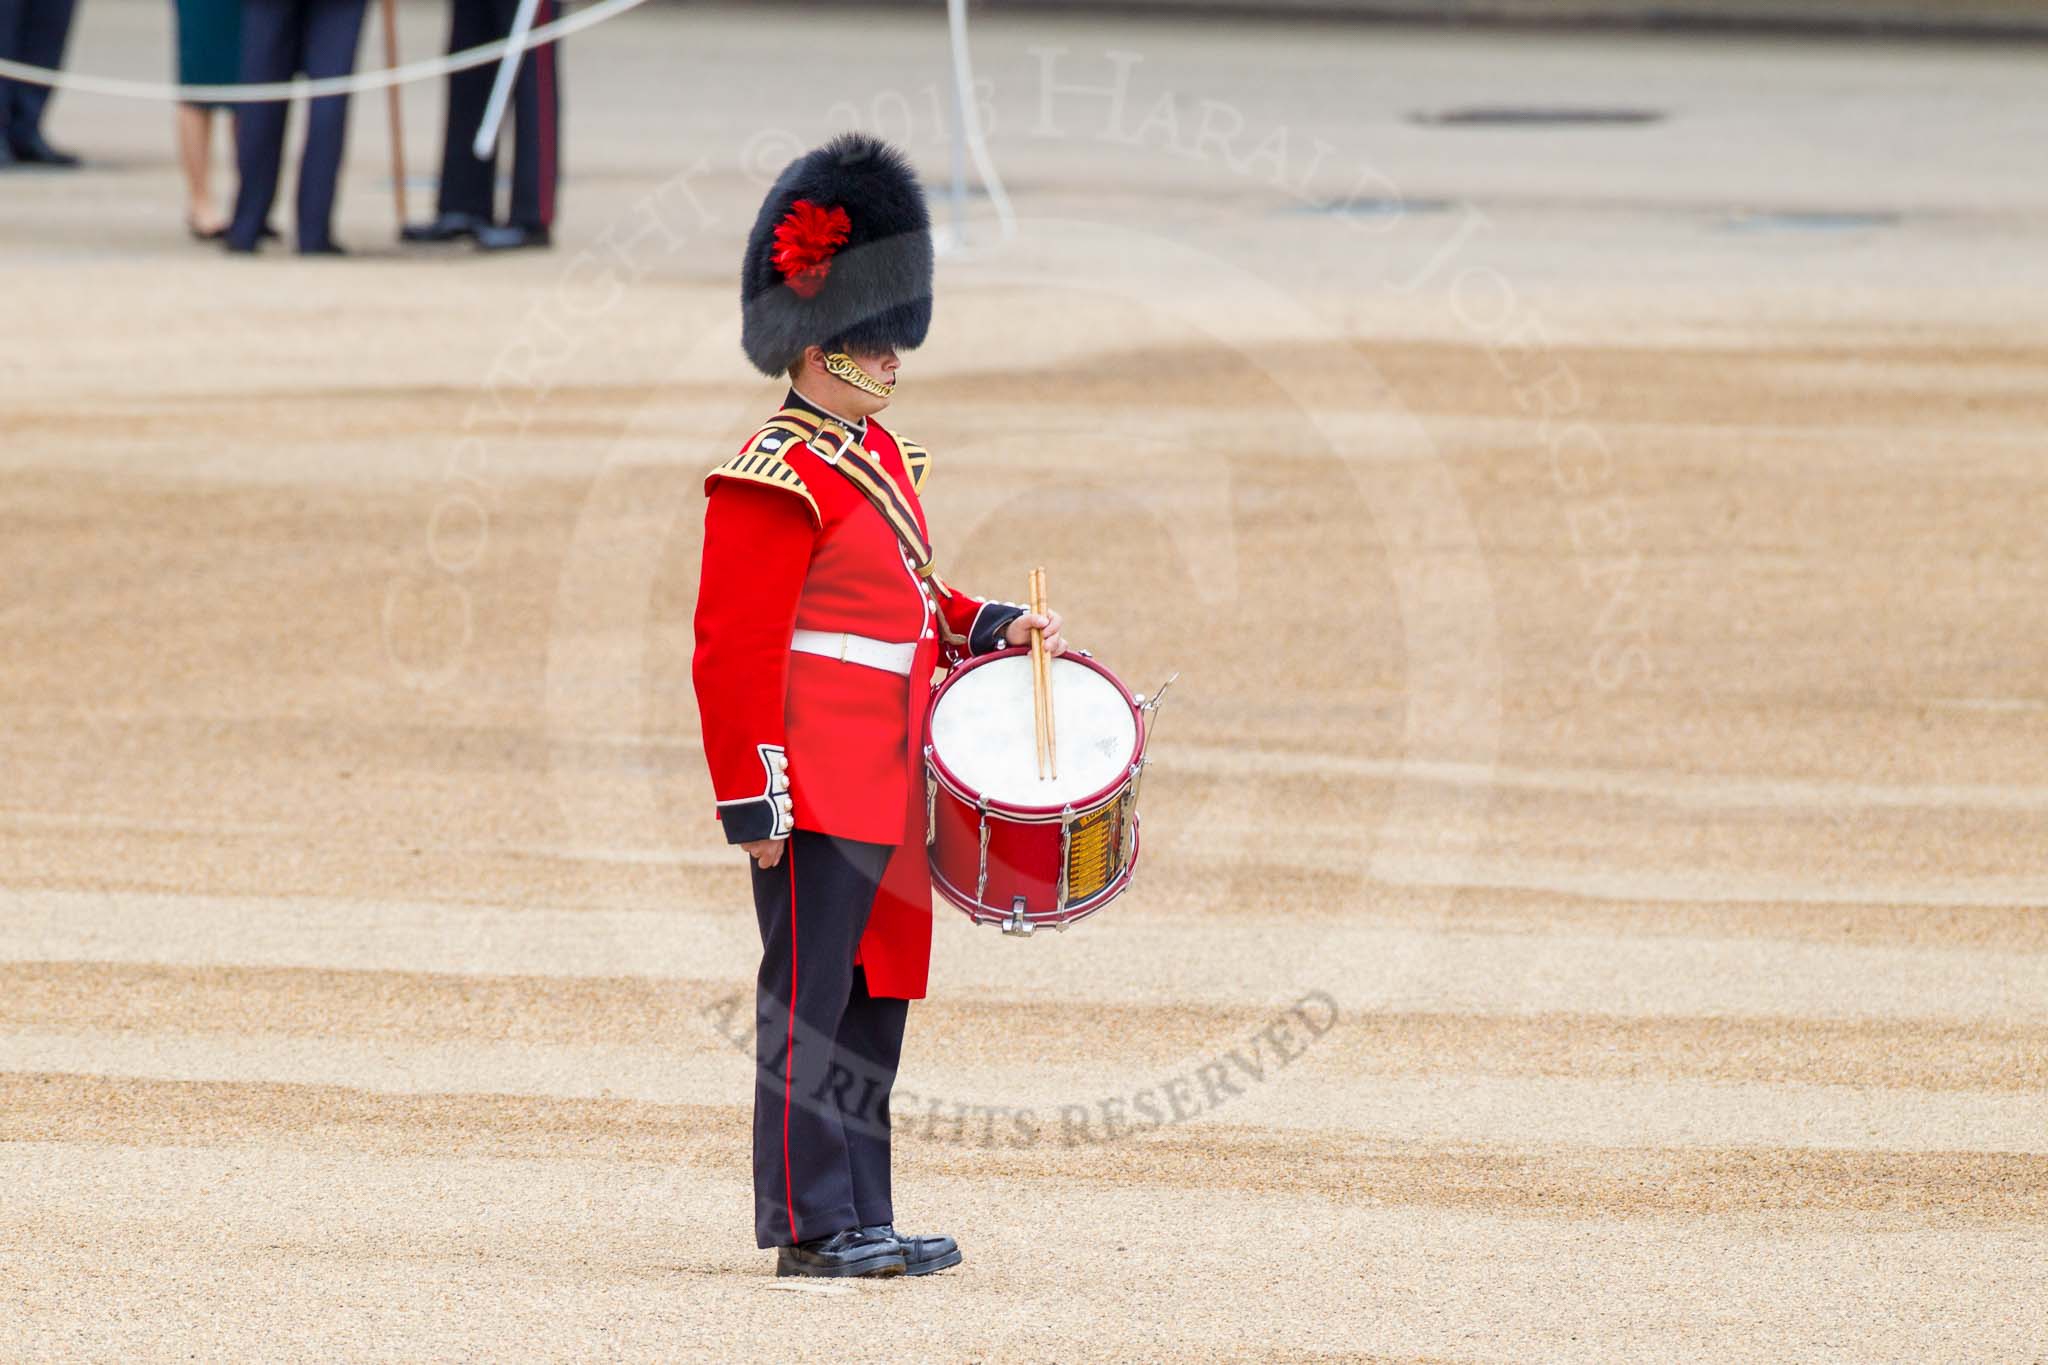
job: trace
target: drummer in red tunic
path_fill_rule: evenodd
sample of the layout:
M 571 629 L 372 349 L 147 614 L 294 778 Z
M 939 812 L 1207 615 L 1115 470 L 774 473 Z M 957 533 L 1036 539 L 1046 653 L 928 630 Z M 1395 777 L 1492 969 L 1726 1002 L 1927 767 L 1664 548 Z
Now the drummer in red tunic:
M 932 924 L 921 734 L 935 667 L 1026 641 L 1037 627 L 1054 654 L 1064 651 L 1060 618 L 969 596 L 937 575 L 920 498 L 931 456 L 875 419 L 892 399 L 901 351 L 920 345 L 930 324 L 933 255 L 924 193 L 904 156 L 876 139 L 849 133 L 791 163 L 768 194 L 752 231 L 742 270 L 743 349 L 763 374 L 789 376 L 783 407 L 710 476 L 692 670 L 717 809 L 727 840 L 748 852 L 763 951 L 757 986 L 753 1167 L 757 1245 L 778 1248 L 778 1275 L 919 1275 L 960 1263 L 952 1237 L 897 1234 L 891 1195 L 889 1103 L 910 1000 L 925 996 Z

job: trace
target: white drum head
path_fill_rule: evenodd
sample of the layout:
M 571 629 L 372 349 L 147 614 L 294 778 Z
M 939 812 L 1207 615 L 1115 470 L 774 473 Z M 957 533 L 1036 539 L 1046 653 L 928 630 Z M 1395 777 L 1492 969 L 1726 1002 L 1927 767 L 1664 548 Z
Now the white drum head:
M 949 770 L 975 794 L 1020 806 L 1061 806 L 1099 793 L 1125 774 L 1137 755 L 1137 725 L 1130 704 L 1116 685 L 1092 668 L 1060 657 L 1049 661 L 1059 777 L 1041 779 L 1038 775 L 1032 668 L 1028 653 L 981 663 L 949 683 L 932 716 L 930 742 Z

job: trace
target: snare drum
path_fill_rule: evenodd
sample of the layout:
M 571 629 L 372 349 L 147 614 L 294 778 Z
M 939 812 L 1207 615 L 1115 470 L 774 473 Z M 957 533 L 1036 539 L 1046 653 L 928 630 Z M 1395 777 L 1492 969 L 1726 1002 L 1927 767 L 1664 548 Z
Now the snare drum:
M 1049 660 L 1058 777 L 1039 777 L 1030 650 L 1021 647 L 979 656 L 953 672 L 934 693 L 926 723 L 927 835 L 934 886 L 977 923 L 996 923 L 1021 936 L 1046 923 L 1059 929 L 1102 908 L 1129 884 L 1138 854 L 1137 782 L 1145 764 L 1148 712 L 1109 670 L 1088 656 L 1071 652 Z

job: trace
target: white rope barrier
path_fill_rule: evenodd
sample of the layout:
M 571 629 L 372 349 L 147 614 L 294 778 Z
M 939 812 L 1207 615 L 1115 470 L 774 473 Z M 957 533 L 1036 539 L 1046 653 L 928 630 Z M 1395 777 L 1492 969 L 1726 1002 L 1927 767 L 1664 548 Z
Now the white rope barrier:
M 262 84 L 187 85 L 84 75 L 0 59 L 0 76 L 75 93 L 186 103 L 249 103 L 361 93 L 433 78 L 498 61 L 508 53 L 521 53 L 603 22 L 637 7 L 647 0 L 600 0 L 588 8 L 533 29 L 521 39 L 507 38 L 429 60 L 347 76 Z

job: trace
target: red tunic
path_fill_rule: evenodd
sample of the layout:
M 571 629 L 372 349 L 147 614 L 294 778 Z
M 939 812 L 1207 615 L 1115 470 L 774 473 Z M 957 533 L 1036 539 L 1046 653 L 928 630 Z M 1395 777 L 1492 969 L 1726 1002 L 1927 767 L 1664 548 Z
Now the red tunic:
M 942 645 L 937 619 L 958 639 L 944 652 L 953 657 L 996 646 L 996 634 L 1022 608 L 969 597 L 936 580 L 930 595 L 923 590 L 895 531 L 856 486 L 799 438 L 769 429 L 707 478 L 708 501 L 692 666 L 708 766 L 729 841 L 742 842 L 800 829 L 895 846 L 858 950 L 872 994 L 917 999 L 926 993 L 933 903 L 926 848 L 922 723 Z M 848 633 L 917 647 L 908 675 L 789 648 L 794 629 Z M 924 528 L 918 489 L 926 459 L 869 418 L 860 442 Z M 778 801 L 786 766 L 786 807 Z

